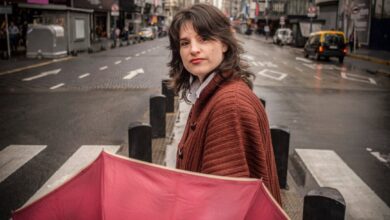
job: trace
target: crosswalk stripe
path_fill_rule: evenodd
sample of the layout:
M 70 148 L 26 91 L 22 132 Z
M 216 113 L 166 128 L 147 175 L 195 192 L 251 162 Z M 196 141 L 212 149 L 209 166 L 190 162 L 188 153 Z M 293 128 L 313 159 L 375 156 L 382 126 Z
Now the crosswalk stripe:
M 320 187 L 330 187 L 338 189 L 343 196 L 347 205 L 347 213 L 354 219 L 385 219 L 385 216 L 390 216 L 390 209 L 376 194 L 367 184 L 354 173 L 352 169 L 348 167 L 338 155 L 332 150 L 299 149 L 295 149 L 295 150 Z
M 117 153 L 121 147 L 118 145 L 83 145 L 61 166 L 37 192 L 28 200 L 27 204 L 39 198 L 60 185 L 79 172 L 83 168 L 85 167 L 98 157 L 99 153 L 103 150 L 112 153 Z
M 3 149 L 0 153 L 0 182 L 1 182 L 31 159 L 40 152 L 48 146 L 46 145 L 10 145 Z

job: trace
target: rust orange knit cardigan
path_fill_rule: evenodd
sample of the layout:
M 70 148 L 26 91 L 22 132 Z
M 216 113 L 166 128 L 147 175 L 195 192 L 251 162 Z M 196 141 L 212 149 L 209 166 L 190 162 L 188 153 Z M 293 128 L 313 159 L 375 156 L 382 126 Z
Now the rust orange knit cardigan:
M 276 200 L 281 204 L 280 191 L 272 145 L 268 120 L 264 109 L 259 100 L 246 84 L 241 79 L 227 80 L 218 73 L 214 77 L 201 93 L 199 98 L 191 109 L 183 136 L 178 146 L 177 159 L 177 168 L 190 171 L 223 176 L 261 178 Z

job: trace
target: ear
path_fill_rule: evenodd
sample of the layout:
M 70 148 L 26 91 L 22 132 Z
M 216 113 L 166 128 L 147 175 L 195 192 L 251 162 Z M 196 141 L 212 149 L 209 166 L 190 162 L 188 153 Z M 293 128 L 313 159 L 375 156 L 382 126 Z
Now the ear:
M 222 43 L 222 50 L 224 54 L 228 49 L 228 46 L 224 43 Z

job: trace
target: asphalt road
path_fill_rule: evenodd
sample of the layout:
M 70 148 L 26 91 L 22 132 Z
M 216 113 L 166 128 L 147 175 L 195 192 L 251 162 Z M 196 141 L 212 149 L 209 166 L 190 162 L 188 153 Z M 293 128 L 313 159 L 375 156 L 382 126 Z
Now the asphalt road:
M 159 93 L 161 80 L 167 77 L 169 52 L 166 48 L 168 38 L 164 38 L 139 44 L 92 54 L 82 54 L 69 60 L 10 74 L 0 76 L 0 150 L 14 144 L 33 145 L 48 145 L 44 150 L 0 183 L 0 219 L 8 219 L 10 211 L 23 205 L 58 168 L 82 145 L 119 145 L 123 148 L 127 147 L 127 128 L 130 122 L 137 121 L 148 122 L 148 104 L 150 95 Z M 373 64 L 346 58 L 344 64 L 339 64 L 335 58 L 329 61 L 318 61 L 304 59 L 300 49 L 278 46 L 243 36 L 239 36 L 247 52 L 244 56 L 256 76 L 254 90 L 258 96 L 266 100 L 266 108 L 271 125 L 283 125 L 289 127 L 291 134 L 290 153 L 295 148 L 332 149 L 336 151 L 354 172 L 368 184 L 388 206 L 390 202 L 389 172 L 390 136 L 390 101 L 389 97 L 390 81 L 388 77 L 368 74 L 365 67 L 376 68 Z M 388 162 L 382 162 L 370 153 L 377 151 Z

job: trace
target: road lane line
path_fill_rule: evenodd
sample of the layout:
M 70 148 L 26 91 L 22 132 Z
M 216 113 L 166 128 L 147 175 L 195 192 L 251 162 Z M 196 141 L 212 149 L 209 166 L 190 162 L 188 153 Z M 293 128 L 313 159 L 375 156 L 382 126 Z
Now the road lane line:
M 147 51 L 142 51 L 141 54 L 145 54 L 146 52 Z
M 145 71 L 141 68 L 137 69 L 129 72 L 129 74 L 124 77 L 123 78 L 123 79 L 130 80 L 139 74 L 143 74 L 144 72 Z
M 267 69 L 262 69 L 264 70 L 259 71 L 258 74 L 268 78 L 271 78 L 272 79 L 281 81 L 282 80 L 286 77 L 287 77 L 288 74 L 275 71 Z
M 328 187 L 337 188 L 343 196 L 347 205 L 346 208 L 347 215 L 353 217 L 350 219 L 386 219 L 386 216 L 390 216 L 390 209 L 376 194 L 349 166 L 332 150 L 300 149 L 294 149 L 308 170 L 320 187 Z
M 90 75 L 90 73 L 86 73 L 86 74 L 81 75 L 77 78 L 81 79 Z
M 117 153 L 120 148 L 120 145 L 83 145 L 61 166 L 37 192 L 30 198 L 26 204 L 31 202 L 40 197 L 53 190 L 60 185 L 75 175 L 82 169 L 91 163 L 97 158 L 101 151 L 105 150 L 106 151 L 114 154 Z
M 58 74 L 61 70 L 61 68 L 57 69 L 51 70 L 50 71 L 46 71 L 34 76 L 22 79 L 22 81 L 29 81 L 44 77 L 50 75 L 54 75 Z
M 130 57 L 126 57 L 125 60 L 130 60 L 132 58 Z
M 100 71 L 104 70 L 108 68 L 108 66 L 103 66 L 99 68 Z
M 295 69 L 301 72 L 303 72 L 303 70 L 297 67 L 295 67 Z
M 56 59 L 55 59 L 51 61 L 35 64 L 28 66 L 15 69 L 2 72 L 0 72 L 0 76 L 3 75 L 9 74 L 25 70 L 43 66 L 48 65 L 52 63 L 54 63 L 68 60 L 74 58 L 72 57 L 64 57 L 66 58 Z
M 252 63 L 254 66 L 258 66 L 258 65 L 254 60 Z
M 59 84 L 58 84 L 49 88 L 52 90 L 53 90 L 61 87 L 65 85 L 65 83 L 61 83 Z
M 0 151 L 0 183 L 4 180 L 10 175 L 16 171 L 35 156 L 47 147 L 47 145 L 10 145 Z
M 296 60 L 298 60 L 308 63 L 314 63 L 310 60 L 305 58 L 300 57 L 296 57 Z
M 117 65 L 121 63 L 123 61 L 119 60 L 115 62 L 115 65 Z
M 354 74 L 343 72 L 340 73 L 342 78 L 353 81 L 365 83 L 369 83 L 372 84 L 377 85 L 376 81 L 373 79 L 369 77 L 366 77 Z
M 141 55 L 138 53 L 134 55 L 137 57 Z

